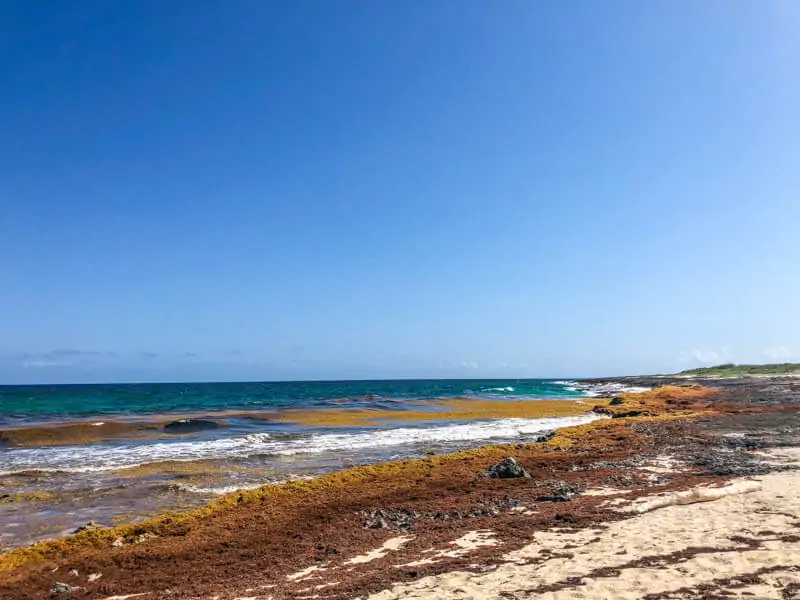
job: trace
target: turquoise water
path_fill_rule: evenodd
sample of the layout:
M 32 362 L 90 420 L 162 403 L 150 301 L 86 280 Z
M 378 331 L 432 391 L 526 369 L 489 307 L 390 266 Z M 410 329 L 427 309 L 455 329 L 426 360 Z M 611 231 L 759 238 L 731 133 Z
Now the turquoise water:
M 551 398 L 577 398 L 594 393 L 586 386 L 567 381 L 515 380 L 418 380 L 257 383 L 200 383 L 109 385 L 0 386 L 0 497 L 4 481 L 14 483 L 10 493 L 58 492 L 51 503 L 0 502 L 0 543 L 15 545 L 41 540 L 55 530 L 67 533 L 90 520 L 110 525 L 113 518 L 143 517 L 164 510 L 176 510 L 201 505 L 221 493 L 323 474 L 353 466 L 451 452 L 496 443 L 528 443 L 558 427 L 584 424 L 601 417 L 593 412 L 568 417 L 516 418 L 472 420 L 386 421 L 347 427 L 322 427 L 283 422 L 266 413 L 293 408 L 380 408 L 400 411 L 424 409 L 412 400 L 460 397 L 537 400 Z M 16 446 L 3 440 L 4 430 L 60 420 L 84 420 L 93 425 L 128 419 L 179 420 L 174 414 L 215 416 L 216 427 L 174 436 L 160 429 L 156 437 L 139 439 L 113 438 L 78 444 Z M 171 461 L 205 461 L 196 474 L 159 470 L 158 464 L 170 465 Z M 117 470 L 145 464 L 154 465 L 153 470 L 134 477 L 120 477 Z
M 507 380 L 413 380 L 306 382 L 131 384 L 14 386 L 0 386 L 0 424 L 100 416 L 133 416 L 164 413 L 191 413 L 227 410 L 279 410 L 289 408 L 313 408 L 359 406 L 402 409 L 403 400 L 430 399 L 459 396 L 503 399 L 566 398 L 583 395 L 567 382 L 536 379 L 511 379 Z
M 0 473 L 34 470 L 69 472 L 103 472 L 149 462 L 171 460 L 218 460 L 264 464 L 273 470 L 282 465 L 294 475 L 299 462 L 313 463 L 345 456 L 359 464 L 432 450 L 457 449 L 480 443 L 530 440 L 557 426 L 576 424 L 598 417 L 594 414 L 563 418 L 472 420 L 450 422 L 442 419 L 420 422 L 379 422 L 349 427 L 322 427 L 283 422 L 266 414 L 292 408 L 320 409 L 353 407 L 396 410 L 437 410 L 437 406 L 421 407 L 412 400 L 460 397 L 535 400 L 553 398 L 577 398 L 590 393 L 573 382 L 546 380 L 402 380 L 388 381 L 138 384 L 112 385 L 10 386 L 0 387 Z M 153 418 L 167 414 L 165 421 L 178 420 L 178 415 L 217 416 L 216 425 L 177 436 L 164 432 L 154 438 L 137 439 L 113 438 L 88 443 L 18 447 L 2 440 L 3 429 L 30 426 L 56 421 L 86 420 L 94 426 L 116 420 Z

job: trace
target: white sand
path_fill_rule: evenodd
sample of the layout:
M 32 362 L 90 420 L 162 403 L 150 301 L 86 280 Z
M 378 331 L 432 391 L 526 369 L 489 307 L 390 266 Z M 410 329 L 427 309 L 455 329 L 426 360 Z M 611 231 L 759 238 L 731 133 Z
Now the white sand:
M 297 581 L 306 579 L 315 573 L 319 571 L 324 571 L 324 568 L 316 565 L 312 565 L 312 566 L 285 577 L 289 580 Z
M 722 488 L 699 488 L 666 501 L 660 495 L 643 513 L 605 527 L 575 532 L 547 531 L 536 533 L 531 543 L 519 550 L 502 555 L 503 564 L 489 573 L 452 572 L 398 585 L 370 596 L 370 600 L 476 598 L 534 598 L 538 600 L 639 599 L 649 593 L 671 593 L 672 599 L 698 597 L 677 591 L 684 587 L 694 591 L 702 584 L 721 585 L 731 598 L 782 599 L 782 589 L 791 583 L 800 583 L 800 542 L 780 539 L 782 535 L 800 536 L 800 471 L 789 471 L 756 478 L 735 480 Z M 746 576 L 765 568 L 776 569 L 760 577 L 761 582 L 730 585 L 719 580 Z M 783 449 L 769 454 L 778 462 L 800 462 L 800 449 Z M 763 540 L 763 547 L 752 548 L 738 540 L 737 536 Z M 603 573 L 596 570 L 604 568 L 617 569 Z M 634 509 L 637 513 L 645 504 L 640 503 Z M 554 586 L 531 593 L 541 586 Z M 645 564 L 631 564 L 646 558 Z
M 720 487 L 697 487 L 690 490 L 637 499 L 624 509 L 625 512 L 643 513 L 669 506 L 678 505 L 683 505 L 716 500 L 726 496 L 736 495 L 754 492 L 762 489 L 761 482 L 752 480 L 737 480 Z
M 631 490 L 624 490 L 613 488 L 591 488 L 586 490 L 581 494 L 584 496 L 612 496 L 629 494 Z
M 481 530 L 483 531 L 470 531 L 459 538 L 450 542 L 450 548 L 436 551 L 432 556 L 401 565 L 397 565 L 397 567 L 419 566 L 426 564 L 432 564 L 446 558 L 457 558 L 468 554 L 472 551 L 481 547 L 488 546 L 494 546 L 498 544 L 497 540 L 493 539 L 494 533 L 491 531 Z
M 368 563 L 386 556 L 389 552 L 398 550 L 407 543 L 415 538 L 412 536 L 398 536 L 388 540 L 380 547 L 365 554 L 354 557 L 345 562 L 346 565 L 350 565 Z

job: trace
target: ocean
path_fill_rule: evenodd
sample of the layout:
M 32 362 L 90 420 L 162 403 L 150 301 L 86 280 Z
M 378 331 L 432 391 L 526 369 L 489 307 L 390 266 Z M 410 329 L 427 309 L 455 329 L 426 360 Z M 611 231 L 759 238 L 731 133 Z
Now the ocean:
M 414 458 L 477 447 L 488 443 L 529 442 L 558 427 L 581 424 L 600 418 L 583 399 L 604 391 L 574 381 L 517 379 L 509 380 L 436 380 L 72 385 L 0 387 L 0 499 L 0 545 L 16 545 L 67 533 L 89 520 L 105 523 L 124 518 L 135 521 L 158 512 L 197 506 L 222 493 L 323 474 L 335 470 L 389 460 Z M 530 410 L 546 399 L 563 401 L 543 404 L 542 415 Z M 347 417 L 341 423 L 330 417 Z M 353 415 L 370 417 L 355 421 Z
M 156 414 L 229 410 L 276 410 L 292 408 L 317 408 L 351 406 L 362 406 L 366 403 L 397 406 L 407 400 L 467 397 L 498 399 L 532 399 L 577 397 L 586 394 L 573 382 L 539 379 L 511 380 L 453 380 L 310 381 L 284 382 L 123 384 L 4 386 L 0 386 L 0 426 L 30 422 L 105 416 L 136 416 Z
M 580 398 L 588 392 L 575 382 L 551 380 L 398 380 L 394 381 L 329 381 L 214 383 L 124 384 L 25 386 L 0 386 L 0 428 L 39 428 L 81 423 L 100 425 L 198 417 L 224 419 L 224 426 L 170 439 L 126 441 L 118 439 L 101 439 L 85 444 L 59 444 L 48 438 L 42 447 L 8 448 L 0 449 L 0 473 L 16 470 L 111 470 L 157 460 L 189 460 L 245 456 L 251 453 L 309 453 L 358 448 L 386 448 L 424 442 L 511 439 L 530 430 L 534 433 L 541 432 L 540 424 L 508 420 L 464 423 L 438 422 L 350 428 L 327 428 L 294 426 L 262 416 L 289 410 L 340 410 L 355 409 L 398 412 L 420 408 L 419 402 L 450 398 L 466 398 L 502 401 Z M 0 447 L 4 438 L 0 433 Z

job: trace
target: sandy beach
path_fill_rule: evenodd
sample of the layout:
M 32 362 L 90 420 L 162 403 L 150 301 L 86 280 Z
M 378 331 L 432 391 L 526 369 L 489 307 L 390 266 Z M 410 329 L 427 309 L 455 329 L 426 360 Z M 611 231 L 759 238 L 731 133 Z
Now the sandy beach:
M 377 598 L 793 598 L 798 593 L 800 556 L 800 420 L 795 383 L 775 379 L 720 387 L 668 386 L 588 403 L 598 420 L 560 430 L 536 443 L 495 445 L 456 453 L 351 468 L 311 479 L 225 495 L 205 507 L 120 527 L 93 527 L 72 536 L 0 554 L 0 597 L 11 600 L 57 597 L 73 598 L 314 599 Z M 512 456 L 530 477 L 496 478 L 486 476 Z
M 622 521 L 576 530 L 553 529 L 534 533 L 531 543 L 518 550 L 500 555 L 499 562 L 486 572 L 455 571 L 425 578 L 410 584 L 401 584 L 369 596 L 370 600 L 477 598 L 534 598 L 553 600 L 616 598 L 622 599 L 743 598 L 795 598 L 800 594 L 800 472 L 793 471 L 752 478 L 733 479 L 720 487 L 698 487 L 683 493 L 656 495 L 628 503 L 618 490 L 601 490 L 620 511 L 636 515 Z M 784 448 L 766 455 L 781 465 L 800 466 L 800 448 Z M 492 544 L 493 531 L 476 532 L 477 544 Z

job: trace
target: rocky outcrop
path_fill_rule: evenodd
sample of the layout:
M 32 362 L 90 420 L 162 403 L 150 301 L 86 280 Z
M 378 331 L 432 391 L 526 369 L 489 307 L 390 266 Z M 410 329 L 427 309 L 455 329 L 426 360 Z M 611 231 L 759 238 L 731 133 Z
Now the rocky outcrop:
M 505 479 L 510 478 L 530 478 L 530 475 L 515 458 L 509 457 L 496 464 L 491 466 L 484 472 L 480 474 L 481 477 Z
M 203 431 L 216 429 L 220 427 L 219 423 L 215 421 L 204 419 L 183 419 L 167 423 L 164 427 L 164 431 L 168 433 L 181 434 L 195 433 Z
M 554 482 L 548 486 L 550 488 L 547 493 L 537 496 L 534 500 L 541 502 L 566 502 L 572 500 L 573 497 L 582 493 L 585 490 L 579 486 L 569 484 L 565 482 Z

